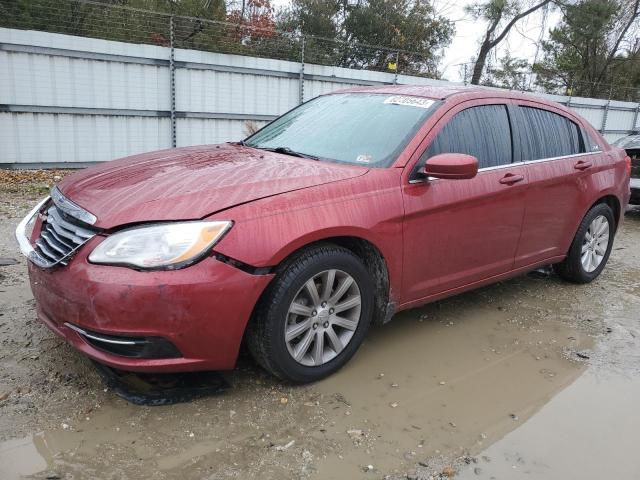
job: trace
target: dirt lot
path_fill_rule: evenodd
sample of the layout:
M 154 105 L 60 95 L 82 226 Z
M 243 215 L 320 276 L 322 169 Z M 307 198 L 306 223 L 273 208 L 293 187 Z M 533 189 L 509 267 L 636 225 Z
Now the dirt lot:
M 299 478 L 324 479 L 395 478 L 640 478 L 637 447 L 640 443 L 640 416 L 637 409 L 640 398 L 640 210 L 628 211 L 608 266 L 598 281 L 588 286 L 567 285 L 554 275 L 534 273 L 397 315 L 390 324 L 373 330 L 358 354 L 340 373 L 315 385 L 300 387 L 277 383 L 245 357 L 236 370 L 224 374 L 231 386 L 226 393 L 175 405 L 159 407 L 135 406 L 115 396 L 100 379 L 92 365 L 37 321 L 24 265 L 13 240 L 13 228 L 58 173 L 17 180 L 6 173 L 0 180 L 0 478 L 146 479 Z

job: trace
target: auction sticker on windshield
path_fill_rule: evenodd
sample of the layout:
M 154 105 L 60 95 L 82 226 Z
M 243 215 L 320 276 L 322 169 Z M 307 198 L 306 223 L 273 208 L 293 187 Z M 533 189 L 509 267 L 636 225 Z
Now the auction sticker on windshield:
M 428 109 L 434 104 L 434 100 L 418 97 L 397 95 L 386 98 L 384 101 L 385 104 L 390 104 L 416 107 Z

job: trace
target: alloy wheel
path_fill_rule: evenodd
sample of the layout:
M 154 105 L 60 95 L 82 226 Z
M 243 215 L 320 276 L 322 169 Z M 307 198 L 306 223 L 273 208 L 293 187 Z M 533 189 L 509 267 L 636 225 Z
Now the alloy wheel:
M 595 271 L 602 262 L 608 248 L 610 232 L 609 222 L 605 216 L 599 214 L 591 223 L 585 234 L 581 250 L 581 261 L 583 269 L 589 273 Z
M 296 294 L 288 310 L 284 334 L 288 351 L 295 361 L 306 366 L 320 366 L 330 361 L 342 352 L 352 339 L 360 320 L 362 300 L 360 290 L 354 278 L 344 271 L 332 269 L 323 271 L 310 278 Z

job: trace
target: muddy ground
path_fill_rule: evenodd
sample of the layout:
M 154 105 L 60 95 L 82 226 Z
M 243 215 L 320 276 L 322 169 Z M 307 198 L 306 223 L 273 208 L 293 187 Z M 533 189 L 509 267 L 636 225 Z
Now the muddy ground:
M 243 356 L 236 370 L 224 374 L 231 387 L 226 393 L 170 406 L 153 407 L 132 405 L 108 390 L 90 362 L 38 323 L 23 261 L 13 240 L 13 227 L 45 190 L 50 178 L 37 178 L 0 187 L 0 479 L 29 478 L 118 479 L 218 479 L 229 478 L 294 479 L 421 478 L 595 478 L 640 478 L 640 460 L 636 457 L 640 442 L 640 210 L 628 211 L 608 266 L 599 280 L 588 286 L 570 285 L 552 274 L 534 273 L 396 315 L 391 323 L 372 331 L 358 354 L 340 373 L 313 386 L 289 386 L 274 380 Z

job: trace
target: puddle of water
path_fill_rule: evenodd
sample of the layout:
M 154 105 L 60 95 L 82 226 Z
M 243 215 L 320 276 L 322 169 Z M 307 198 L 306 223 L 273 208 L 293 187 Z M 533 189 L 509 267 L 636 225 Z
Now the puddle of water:
M 607 333 L 589 354 L 589 369 L 573 383 L 557 395 L 534 416 L 481 453 L 479 463 L 463 471 L 458 477 L 463 480 L 490 478 L 499 480 L 540 479 L 550 480 L 572 478 L 584 480 L 599 480 L 603 478 L 640 479 L 640 465 L 637 456 L 640 439 L 640 416 L 637 409 L 640 404 L 640 330 L 638 322 L 640 307 L 640 284 L 638 274 L 639 256 L 637 247 L 639 231 L 634 231 L 635 236 L 620 236 L 616 244 L 618 248 L 604 276 L 605 280 L 599 280 L 593 284 L 595 297 L 599 298 L 604 307 L 593 310 L 590 315 L 602 318 Z M 627 224 L 638 221 L 640 215 L 627 220 Z
M 49 353 L 37 341 L 26 354 L 22 336 L 33 331 L 23 319 L 34 317 L 23 273 L 12 273 L 0 299 L 12 318 L 0 333 L 20 344 L 21 357 L 6 356 L 3 362 L 18 365 L 3 379 L 16 377 L 33 392 L 24 396 L 13 393 L 0 418 L 0 430 L 25 434 L 43 428 L 54 428 L 19 440 L 0 443 L 0 480 L 11 480 L 22 476 L 44 478 L 44 471 L 76 479 L 111 478 L 125 479 L 170 478 L 306 478 L 310 471 L 313 479 L 378 478 L 387 473 L 405 479 L 407 470 L 434 457 L 487 454 L 492 462 L 480 461 L 481 477 L 471 470 L 461 473 L 468 478 L 603 478 L 640 478 L 633 463 L 639 432 L 637 406 L 640 395 L 640 330 L 637 323 L 640 293 L 639 209 L 625 224 L 625 231 L 617 237 L 614 255 L 602 278 L 589 286 L 566 285 L 555 277 L 540 279 L 522 277 L 397 315 L 391 324 L 373 330 L 360 351 L 341 372 L 309 388 L 285 385 L 252 368 L 231 372 L 233 388 L 224 395 L 167 407 L 135 407 L 102 392 L 102 384 L 90 384 L 100 394 L 78 400 L 87 385 L 76 380 L 55 384 L 55 391 L 41 388 L 48 376 L 36 376 L 42 363 L 56 363 L 60 371 L 84 378 L 87 372 L 75 351 L 61 348 Z M 563 351 L 589 350 L 591 369 L 567 359 Z M 593 340 L 585 333 L 605 333 L 606 340 L 593 349 Z M 27 418 L 39 428 L 15 428 Z M 373 465 L 374 472 L 364 473 L 361 466 Z M 59 429 L 61 420 L 71 426 Z
M 286 455 L 311 457 L 308 450 L 315 451 L 315 478 L 358 478 L 362 465 L 376 465 L 388 472 L 437 453 L 481 449 L 525 420 L 582 372 L 582 365 L 563 359 L 562 346 L 578 349 L 591 347 L 592 339 L 560 322 L 523 320 L 518 312 L 482 301 L 483 292 L 399 314 L 390 325 L 372 331 L 361 351 L 341 372 L 311 387 L 294 388 L 293 395 L 307 393 L 318 399 L 319 407 L 312 408 L 299 402 L 288 416 L 279 417 L 290 425 L 257 427 L 255 399 L 246 391 L 233 391 L 222 397 L 168 407 L 138 407 L 116 400 L 103 405 L 89 420 L 75 422 L 72 429 L 51 431 L 0 446 L 0 465 L 12 465 L 0 478 L 14 478 L 47 470 L 74 474 L 79 478 L 87 478 L 107 467 L 109 458 L 116 458 L 125 478 L 142 478 L 145 470 L 197 479 L 204 472 L 219 472 L 223 465 L 232 474 L 234 463 L 241 463 L 247 455 L 254 456 L 255 472 L 272 472 L 264 478 L 281 478 L 291 473 Z M 327 418 L 320 429 L 302 432 L 302 428 L 309 429 L 319 412 Z M 285 452 L 269 447 L 269 442 L 285 445 L 293 438 L 296 446 Z M 194 439 L 187 432 L 204 427 Z M 223 405 L 234 410 L 231 418 Z M 260 464 L 272 462 L 265 471 Z M 519 289 L 506 287 L 511 294 Z M 518 415 L 516 423 L 509 414 Z
M 483 452 L 477 465 L 461 473 L 457 478 L 464 480 L 488 478 L 515 480 L 520 479 L 542 479 L 547 480 L 577 478 L 584 480 L 609 478 L 640 479 L 640 466 L 637 456 L 640 439 L 640 417 L 637 413 L 640 396 L 640 382 L 637 377 L 632 378 L 615 375 L 602 376 L 590 370 L 548 403 L 534 417 Z M 482 460 L 486 456 L 490 461 Z
M 31 475 L 41 472 L 47 468 L 47 462 L 45 458 L 39 454 L 34 436 L 30 436 L 23 439 L 10 440 L 0 444 L 0 478 L 5 479 L 13 479 L 25 475 Z
M 73 457 L 86 458 L 103 455 L 100 446 L 107 444 L 127 443 L 131 444 L 131 450 L 137 455 L 144 456 L 141 450 L 135 448 L 135 439 L 140 436 L 131 425 L 127 428 L 115 427 L 112 423 L 115 418 L 120 416 L 125 412 L 119 411 L 115 414 L 110 409 L 106 409 L 95 416 L 85 429 L 83 424 L 79 424 L 76 430 L 65 429 L 44 431 L 18 440 L 10 440 L 0 444 L 0 479 L 7 480 L 17 479 L 47 471 L 64 464 Z M 91 471 L 91 461 L 87 465 L 87 473 Z M 64 471 L 74 470 L 72 467 L 66 467 Z
M 327 433 L 344 437 L 346 431 L 362 430 L 362 436 L 355 435 L 355 446 L 347 445 L 341 454 L 328 456 L 317 465 L 316 479 L 334 479 L 363 475 L 363 466 L 385 466 L 380 470 L 386 473 L 440 453 L 477 452 L 516 427 L 583 372 L 584 366 L 566 360 L 561 353 L 563 346 L 579 350 L 593 346 L 593 339 L 560 322 L 546 321 L 542 325 L 530 321 L 520 322 L 515 312 L 472 301 L 478 297 L 468 295 L 458 301 L 453 300 L 400 314 L 389 326 L 373 332 L 357 357 L 339 373 L 318 384 L 316 388 L 327 396 L 336 395 L 334 426 Z M 427 316 L 422 322 L 416 319 Z

